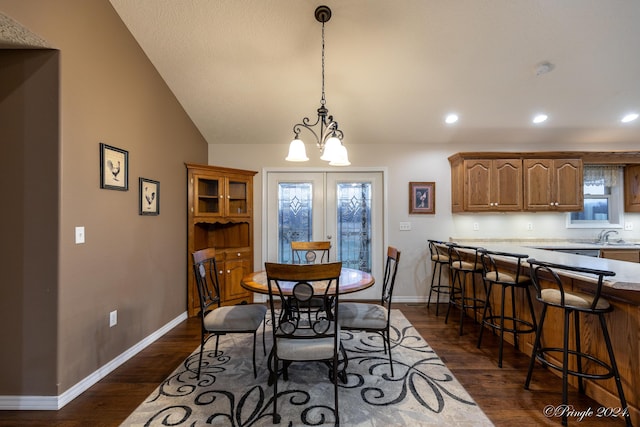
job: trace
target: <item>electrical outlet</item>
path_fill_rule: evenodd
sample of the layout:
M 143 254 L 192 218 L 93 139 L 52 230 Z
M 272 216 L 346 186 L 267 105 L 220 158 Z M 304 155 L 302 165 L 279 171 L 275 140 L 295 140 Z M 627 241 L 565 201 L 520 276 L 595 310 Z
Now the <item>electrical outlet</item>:
M 533 224 L 530 222 L 528 222 L 526 228 L 526 229 L 530 231 L 531 230 L 533 230 Z
M 402 231 L 410 231 L 411 229 L 411 223 L 409 222 L 400 222 L 399 226 L 399 230 Z
M 625 222 L 624 226 L 624 230 L 631 231 L 633 230 L 633 223 L 631 222 Z
M 117 310 L 113 310 L 115 311 L 111 311 L 109 317 L 109 326 L 112 327 L 113 327 L 117 325 Z
M 79 227 L 75 227 L 75 242 L 76 244 L 80 244 L 85 243 L 85 228 L 82 226 L 77 226 Z
M 479 229 L 479 223 L 475 222 L 473 224 L 473 229 L 474 231 L 478 231 Z

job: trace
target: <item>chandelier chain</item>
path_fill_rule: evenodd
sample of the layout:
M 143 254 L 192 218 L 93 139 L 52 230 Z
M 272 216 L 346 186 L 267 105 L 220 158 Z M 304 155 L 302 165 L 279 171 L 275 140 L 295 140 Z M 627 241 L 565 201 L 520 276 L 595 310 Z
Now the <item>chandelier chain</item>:
M 322 49 L 321 64 L 322 72 L 321 74 L 322 86 L 321 105 L 324 106 L 326 105 L 325 92 L 325 25 L 323 21 L 322 23 Z

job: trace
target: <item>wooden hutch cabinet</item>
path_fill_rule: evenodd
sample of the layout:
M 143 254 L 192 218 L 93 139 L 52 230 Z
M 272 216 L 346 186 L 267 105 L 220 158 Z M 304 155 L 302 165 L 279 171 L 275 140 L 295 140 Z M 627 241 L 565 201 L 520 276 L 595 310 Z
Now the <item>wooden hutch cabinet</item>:
M 223 305 L 229 305 L 252 302 L 253 294 L 240 286 L 241 277 L 253 271 L 253 177 L 257 172 L 251 171 L 187 163 L 188 208 L 188 272 L 187 306 L 189 316 L 197 315 L 199 308 L 199 299 L 193 272 L 192 252 L 209 247 L 216 248 L 216 258 Z
M 583 165 L 581 159 L 524 159 L 524 192 L 525 196 L 524 209 L 530 211 L 581 211 L 583 207 Z

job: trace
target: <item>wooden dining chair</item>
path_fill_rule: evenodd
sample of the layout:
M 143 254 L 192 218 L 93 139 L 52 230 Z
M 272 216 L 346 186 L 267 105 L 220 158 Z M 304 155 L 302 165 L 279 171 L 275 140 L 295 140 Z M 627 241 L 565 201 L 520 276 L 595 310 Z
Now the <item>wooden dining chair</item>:
M 246 304 L 230 306 L 221 306 L 220 293 L 216 262 L 216 253 L 214 248 L 207 248 L 192 253 L 194 273 L 200 301 L 201 335 L 201 342 L 197 377 L 200 379 L 200 374 L 204 349 L 205 345 L 211 337 L 216 337 L 216 342 L 214 355 L 218 356 L 219 336 L 227 334 L 236 333 L 253 334 L 253 365 L 254 377 L 257 377 L 256 358 L 255 352 L 256 342 L 256 332 L 265 319 L 267 309 L 265 305 L 259 304 Z
M 343 371 L 346 366 L 346 354 L 340 343 L 340 327 L 335 313 L 333 317 L 308 303 L 312 298 L 322 298 L 328 305 L 330 297 L 335 307 L 339 307 L 339 280 L 342 267 L 341 261 L 333 263 L 303 265 L 291 264 L 265 263 L 269 294 L 269 305 L 271 313 L 273 344 L 268 363 L 270 371 L 269 382 L 274 387 L 273 408 L 273 423 L 280 423 L 280 416 L 277 411 L 278 379 L 281 374 L 284 380 L 288 380 L 288 367 L 292 362 L 311 361 L 323 361 L 329 364 L 331 380 L 334 385 L 334 402 L 336 425 L 339 425 L 338 395 L 339 353 L 343 355 L 342 361 Z
M 325 263 L 329 262 L 329 258 L 331 245 L 331 241 L 314 241 L 310 242 L 294 241 L 289 245 L 291 245 L 293 264 L 306 264 Z
M 394 375 L 391 351 L 390 334 L 390 320 L 392 297 L 394 289 L 398 265 L 401 253 L 395 247 L 389 246 L 387 250 L 387 256 L 383 280 L 382 292 L 379 304 L 351 302 L 343 303 L 338 309 L 341 328 L 345 330 L 354 330 L 379 333 L 382 336 L 385 355 L 388 351 L 391 376 Z

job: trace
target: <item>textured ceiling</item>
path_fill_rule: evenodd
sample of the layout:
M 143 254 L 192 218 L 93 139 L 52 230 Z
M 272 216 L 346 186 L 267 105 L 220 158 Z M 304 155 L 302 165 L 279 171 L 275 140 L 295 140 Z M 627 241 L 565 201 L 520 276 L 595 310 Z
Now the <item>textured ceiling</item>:
M 284 143 L 292 138 L 292 126 L 306 116 L 315 117 L 321 94 L 321 24 L 315 20 L 314 11 L 319 4 L 329 5 L 334 15 L 325 27 L 326 51 L 325 73 L 327 106 L 345 133 L 345 143 L 431 143 L 482 142 L 529 145 L 541 142 L 593 143 L 598 150 L 608 142 L 640 142 L 640 123 L 621 124 L 618 119 L 629 110 L 640 110 L 640 59 L 637 44 L 640 39 L 640 1 L 625 0 L 330 0 L 317 2 L 293 0 L 109 0 L 209 143 Z M 556 65 L 551 73 L 536 76 L 536 65 L 546 60 Z M 457 111 L 461 118 L 456 126 L 444 125 L 443 118 L 450 111 Z M 531 125 L 532 116 L 541 110 L 551 117 L 545 124 Z

